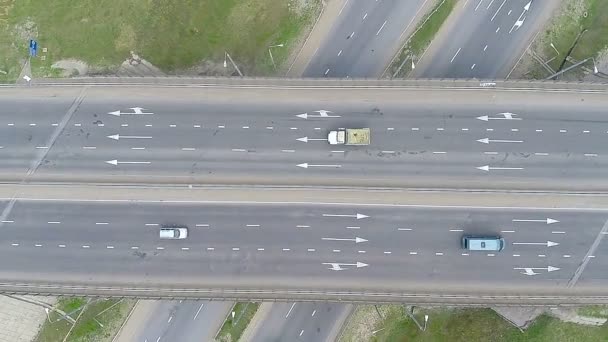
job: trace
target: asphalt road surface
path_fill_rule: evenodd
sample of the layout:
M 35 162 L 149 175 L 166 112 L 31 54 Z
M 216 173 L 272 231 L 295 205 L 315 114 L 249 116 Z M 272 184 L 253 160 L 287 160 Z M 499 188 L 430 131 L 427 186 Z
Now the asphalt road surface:
M 401 46 L 406 31 L 414 25 L 414 21 L 421 8 L 428 0 L 412 0 L 408 1 L 396 0 L 383 0 L 369 1 L 347 0 L 341 9 L 335 23 L 305 70 L 303 77 L 331 77 L 336 78 L 349 77 L 353 78 L 364 77 L 379 77 L 384 68 Z
M 574 189 L 605 190 L 608 186 L 603 170 L 607 160 L 605 139 L 608 126 L 605 116 L 608 100 L 605 94 L 529 91 L 523 92 L 488 90 L 367 90 L 193 89 L 169 88 L 165 89 L 93 88 L 84 91 L 84 99 L 73 104 L 81 90 L 77 88 L 41 88 L 27 90 L 9 89 L 0 93 L 0 155 L 4 161 L 0 167 L 0 178 L 4 181 L 46 181 L 61 180 L 76 181 L 249 184 L 401 186 L 443 188 Z M 343 127 L 371 127 L 371 146 L 330 146 L 325 140 L 329 130 Z M 107 114 L 119 110 L 126 114 L 119 116 Z M 325 118 L 317 110 L 331 111 Z M 306 119 L 295 116 L 304 113 L 311 115 Z
M 351 289 L 377 290 L 423 288 L 427 291 L 452 289 L 524 291 L 557 289 L 575 285 L 584 289 L 605 288 L 608 277 L 605 271 L 608 249 L 606 243 L 608 212 L 603 210 L 529 209 L 415 206 L 360 206 L 264 204 L 217 204 L 141 203 L 34 201 L 17 201 L 11 212 L 2 222 L 3 240 L 0 244 L 0 279 L 6 282 L 54 282 L 111 286 L 125 285 L 178 287 L 183 286 L 230 288 Z M 474 253 L 460 249 L 460 241 L 463 234 L 502 235 L 508 243 L 504 252 Z M 188 225 L 190 234 L 187 240 L 158 240 L 158 230 L 163 225 Z
M 556 1 L 505 0 L 469 0 L 459 2 L 454 11 L 455 18 L 446 23 L 445 34 L 437 38 L 430 46 L 426 55 L 422 56 L 420 62 L 416 65 L 415 76 L 425 78 L 465 78 L 498 79 L 507 77 L 511 70 L 537 33 L 550 18 L 552 12 L 560 3 Z M 563 55 L 568 47 L 560 47 Z
M 290 302 L 292 303 L 273 303 L 271 310 L 265 320 L 256 330 L 256 334 L 250 340 L 250 342 L 275 342 L 290 341 L 331 342 L 335 341 L 342 325 L 352 309 L 352 305 L 344 304 L 304 302 L 300 303 Z
M 135 310 L 138 310 L 140 306 L 144 306 L 145 315 L 132 314 L 132 318 L 137 316 L 138 321 L 130 320 L 122 329 L 116 342 L 157 342 L 172 341 L 189 342 L 212 341 L 232 306 L 231 302 L 199 301 L 163 301 L 146 301 L 140 302 Z

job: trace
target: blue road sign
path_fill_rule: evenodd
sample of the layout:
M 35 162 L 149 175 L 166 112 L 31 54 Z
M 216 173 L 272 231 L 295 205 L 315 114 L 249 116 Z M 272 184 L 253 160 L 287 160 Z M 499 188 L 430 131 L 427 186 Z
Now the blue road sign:
M 29 43 L 29 48 L 30 56 L 35 57 L 37 56 L 37 43 L 35 40 L 31 39 Z

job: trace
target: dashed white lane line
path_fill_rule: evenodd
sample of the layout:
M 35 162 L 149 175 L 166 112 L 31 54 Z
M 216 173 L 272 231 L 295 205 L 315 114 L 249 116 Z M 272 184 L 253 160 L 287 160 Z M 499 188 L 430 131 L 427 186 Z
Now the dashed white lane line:
M 48 149 L 48 147 L 46 146 L 37 146 L 36 149 Z
M 461 128 L 461 131 L 469 131 L 469 129 L 467 128 Z
M 339 150 L 334 150 L 330 152 L 334 153 L 345 153 L 345 151 Z
M 503 230 L 500 232 L 505 233 L 513 233 L 516 231 L 512 230 Z
M 392 254 L 392 252 L 390 251 L 385 251 L 382 253 L 389 255 L 387 254 Z
M 213 247 L 207 247 L 207 251 L 213 251 L 216 249 Z
M 461 48 L 459 48 L 452 58 L 450 62 L 451 63 L 453 62 L 461 50 Z
M 33 246 L 38 247 L 42 247 L 42 245 L 40 244 L 36 244 Z
M 589 255 L 588 258 L 595 258 L 595 256 L 593 255 Z
M 99 127 L 103 127 L 106 125 L 102 123 L 100 123 L 96 125 Z
M 145 226 L 159 226 L 159 224 L 157 223 L 145 223 Z
M 31 123 L 30 122 L 29 126 L 33 127 L 37 125 L 35 123 Z
M 266 249 L 262 248 L 257 248 L 258 251 L 263 251 Z
M 493 155 L 497 155 L 498 153 L 499 152 L 487 151 L 489 152 L 484 152 L 484 154 Z
M 565 133 L 568 131 L 564 129 L 560 129 L 559 133 L 560 132 L 561 133 Z
M 195 148 L 187 148 L 185 147 L 180 150 L 184 151 L 195 151 Z
M 98 147 L 92 146 L 84 146 L 81 148 L 85 149 L 89 149 L 93 150 L 97 148 Z
M 461 253 L 462 256 L 469 256 L 469 254 L 467 253 Z
M 131 246 L 131 249 L 136 250 L 140 249 L 139 248 L 138 246 Z
M 52 126 L 56 127 L 60 125 L 58 123 L 54 123 L 53 122 Z
M 360 229 L 360 226 L 347 226 L 346 229 Z
M 295 150 L 281 150 L 282 152 L 287 153 L 295 153 Z
M 438 256 L 442 256 L 445 255 L 441 252 L 436 252 L 435 255 Z
M 500 31 L 500 27 L 498 27 L 495 32 L 496 33 L 498 33 Z
M 82 249 L 83 248 L 87 249 L 91 247 L 88 245 L 82 245 Z
M 597 157 L 598 155 L 599 154 L 591 153 L 585 153 L 584 156 L 589 157 Z
M 233 152 L 246 152 L 246 150 L 244 149 L 232 149 Z
M 334 254 L 335 253 L 338 253 L 342 251 L 338 249 L 333 249 Z
M 317 251 L 313 248 L 308 248 L 307 251 L 310 252 L 314 252 Z
M 488 46 L 489 45 L 485 45 L 484 49 L 482 50 L 485 52 L 487 50 Z
M 491 132 L 495 130 L 492 128 L 488 128 L 485 130 Z
M 511 131 L 513 132 L 517 132 L 520 130 L 516 128 L 512 128 Z
M 363 254 L 367 253 L 366 252 L 365 250 L 359 250 L 358 253 Z
M 267 126 L 266 129 L 268 130 L 272 130 L 275 128 L 272 126 Z
M 316 309 L 315 311 L 314 309 L 311 315 L 313 317 L 314 317 L 316 313 Z
M 539 132 L 543 132 L 543 130 L 541 129 L 537 129 L 534 131 Z
M 547 156 L 550 154 L 548 153 L 542 153 L 536 152 L 538 153 L 534 153 L 535 155 L 540 156 Z
M 150 124 L 146 124 L 145 127 L 151 127 L 154 125 Z
M 201 128 L 201 125 L 195 125 L 197 124 L 193 125 L 193 128 Z
M 569 258 L 572 256 L 567 254 L 562 256 L 565 258 Z
M 232 250 L 234 251 L 238 251 L 241 249 L 238 247 L 233 247 Z
M 17 243 L 13 243 L 10 245 L 15 246 L 19 246 L 19 244 Z
M 476 64 L 473 64 L 470 69 L 473 70 L 475 68 Z
M 451 229 L 448 231 L 453 232 L 463 232 L 463 229 Z
M 301 330 L 300 334 L 298 335 L 301 337 L 303 335 L 304 331 L 305 330 Z
M 324 75 L 327 75 L 329 73 L 330 69 L 329 68 L 325 71 Z
M 340 56 L 342 54 L 342 50 L 340 50 L 337 55 L 338 56 Z
M 494 14 L 491 19 L 491 21 L 493 21 L 506 2 L 508 0 L 504 0 L 500 6 Z
M 186 251 L 190 250 L 190 248 L 188 247 L 182 247 L 181 250 Z
M 441 151 L 434 151 L 433 154 L 447 154 L 447 152 Z
M 516 257 L 520 257 L 520 254 L 514 254 L 511 256 Z
M 379 35 L 387 23 L 387 21 L 385 21 L 377 32 L 376 35 L 377 36 Z
M 197 224 L 194 226 L 199 227 L 208 227 L 211 225 L 207 224 Z
M 169 127 L 174 128 L 177 126 L 174 124 L 170 124 Z
M 166 248 L 162 247 L 156 247 L 157 250 L 163 250 Z
M 288 318 L 294 307 L 295 307 L 296 303 L 294 302 L 288 311 L 285 317 L 286 318 Z
M 411 130 L 414 131 L 418 131 L 421 129 L 417 127 L 412 127 Z
M 389 131 L 393 131 L 396 129 L 392 127 L 388 127 L 387 130 Z
M 131 150 L 144 150 L 147 148 L 143 147 L 131 147 Z
M 260 227 L 260 225 L 258 224 L 246 224 L 246 227 Z
M 47 224 L 59 224 L 62 222 L 58 221 L 48 221 Z
M 543 258 L 547 256 L 544 254 L 538 254 L 538 257 L 542 257 Z
M 486 255 L 489 257 L 493 257 L 496 255 L 492 253 L 490 253 Z
M 289 248 L 282 248 L 282 251 L 287 251 L 285 252 L 290 251 L 292 250 Z
M 225 129 L 225 125 L 218 125 L 217 128 L 223 129 L 224 127 Z
M 415 252 L 409 252 L 410 255 L 416 255 L 419 253 Z
M 296 228 L 310 228 L 310 226 L 308 225 L 297 225 Z
M 566 232 L 564 231 L 553 231 L 550 233 L 555 234 L 566 234 Z
M 107 249 L 114 249 L 114 246 L 106 246 Z
M 321 128 L 319 127 L 315 127 L 314 130 L 321 130 Z
M 107 225 L 110 223 L 106 222 L 97 222 L 94 224 L 99 225 Z
M 61 248 L 66 248 L 66 245 L 64 244 L 59 244 L 58 247 Z
M 298 130 L 298 128 L 296 127 L 290 127 L 290 130 Z
M 410 228 L 397 228 L 398 231 L 412 231 L 412 229 Z
M 247 126 L 242 126 L 243 129 L 248 129 L 251 127 Z
M 12 220 L 3 220 L 0 222 L 5 223 L 14 223 L 14 221 Z
M 590 131 L 588 130 L 584 130 L 583 133 L 590 133 Z

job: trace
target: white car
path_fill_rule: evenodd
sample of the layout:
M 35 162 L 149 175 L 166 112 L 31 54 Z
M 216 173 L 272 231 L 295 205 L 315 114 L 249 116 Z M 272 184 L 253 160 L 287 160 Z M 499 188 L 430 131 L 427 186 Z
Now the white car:
M 161 228 L 159 234 L 160 239 L 186 239 L 188 235 L 188 228 L 186 227 L 177 227 L 173 228 Z

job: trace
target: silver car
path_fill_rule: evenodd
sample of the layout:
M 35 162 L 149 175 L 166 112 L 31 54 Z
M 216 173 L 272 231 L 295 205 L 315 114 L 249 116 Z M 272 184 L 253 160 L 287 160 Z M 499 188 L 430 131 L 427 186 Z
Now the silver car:
M 174 227 L 170 228 L 161 228 L 159 234 L 160 239 L 186 239 L 188 236 L 188 228 L 186 227 Z

